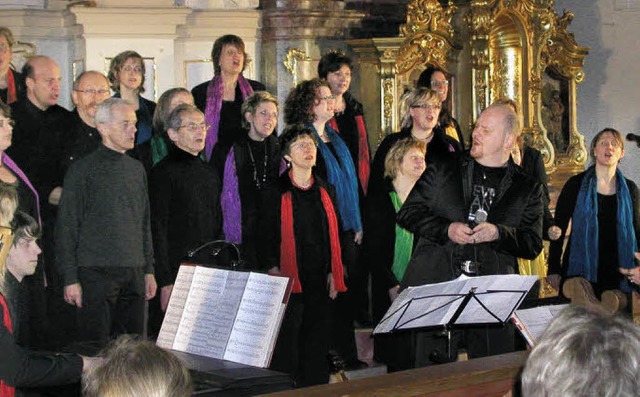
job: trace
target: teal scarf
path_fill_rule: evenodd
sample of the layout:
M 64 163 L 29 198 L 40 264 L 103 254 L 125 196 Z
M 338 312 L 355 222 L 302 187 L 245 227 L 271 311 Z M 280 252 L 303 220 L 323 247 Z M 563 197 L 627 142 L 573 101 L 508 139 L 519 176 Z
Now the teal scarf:
M 597 282 L 598 276 L 598 243 L 599 239 L 598 234 L 597 181 L 595 173 L 595 167 L 591 166 L 585 173 L 578 195 L 576 204 L 572 218 L 572 233 L 570 249 L 568 276 L 582 276 L 592 282 Z M 634 253 L 638 250 L 633 221 L 633 211 L 630 193 L 625 179 L 620 170 L 616 169 L 617 226 L 618 267 L 630 269 L 636 267 L 634 260 Z M 626 292 L 632 291 L 627 280 L 622 280 L 621 289 Z
M 413 234 L 400 226 L 396 222 L 395 227 L 395 234 L 394 257 L 392 267 L 392 271 L 399 283 L 403 278 L 404 274 L 411 258 L 413 245 Z M 402 203 L 399 196 L 394 190 L 389 193 L 396 213 L 401 209 Z
M 350 230 L 356 232 L 362 231 L 361 219 L 359 206 L 358 183 L 354 164 L 350 153 L 346 145 L 340 137 L 327 123 L 325 127 L 325 133 L 332 143 L 336 153 L 337 157 L 333 155 L 331 150 L 326 143 L 324 143 L 311 123 L 306 125 L 314 131 L 318 144 L 318 150 L 326 165 L 328 182 L 332 184 L 336 190 L 337 199 L 342 226 L 345 231 Z

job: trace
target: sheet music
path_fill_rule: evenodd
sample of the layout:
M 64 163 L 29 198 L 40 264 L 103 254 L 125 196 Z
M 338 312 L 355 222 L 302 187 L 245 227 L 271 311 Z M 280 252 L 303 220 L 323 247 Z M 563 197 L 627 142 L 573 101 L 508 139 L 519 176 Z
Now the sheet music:
M 274 320 L 280 315 L 283 307 L 283 299 L 289 282 L 288 278 L 270 276 L 265 274 L 251 273 L 247 282 L 244 292 L 227 346 L 224 359 L 245 364 L 263 367 L 268 360 L 269 348 L 274 339 L 280 323 Z
M 561 305 L 557 305 L 541 306 L 528 309 L 518 310 L 513 315 L 516 319 L 516 324 L 520 327 L 517 321 L 519 321 L 533 339 L 530 343 L 532 347 L 537 343 L 550 324 L 563 310 L 569 306 L 568 304 L 563 304 Z
M 159 334 L 156 343 L 159 346 L 166 349 L 172 349 L 173 345 L 181 320 L 183 311 L 189 292 L 196 268 L 195 266 L 180 266 L 177 277 L 172 290 L 171 296 Z
M 476 277 L 463 276 L 451 281 L 408 288 L 398 296 L 374 331 L 374 334 L 389 332 L 396 329 L 404 329 L 426 327 L 448 324 L 462 302 L 465 296 L 472 288 L 476 288 L 475 292 L 478 299 L 503 322 L 507 320 L 515 308 L 520 304 L 526 293 L 537 280 L 537 276 L 503 275 L 496 275 Z M 458 319 L 455 324 L 472 324 L 495 323 L 499 322 L 492 315 L 475 300 L 471 299 Z
M 244 290 L 249 273 L 235 272 L 226 270 L 202 267 L 197 267 L 194 275 L 190 293 L 184 308 L 182 319 L 174 343 L 174 349 L 215 358 L 223 358 L 224 352 Z

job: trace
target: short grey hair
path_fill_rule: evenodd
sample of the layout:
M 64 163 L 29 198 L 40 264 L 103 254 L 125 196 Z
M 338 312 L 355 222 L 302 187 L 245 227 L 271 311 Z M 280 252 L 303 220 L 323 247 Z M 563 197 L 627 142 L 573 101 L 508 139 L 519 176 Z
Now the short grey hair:
M 187 104 L 180 104 L 172 111 L 170 113 L 166 121 L 166 126 L 167 130 L 172 129 L 177 131 L 181 127 L 182 123 L 182 118 L 184 114 L 196 113 L 200 114 L 204 116 L 200 110 L 194 106 Z
M 113 108 L 119 106 L 132 106 L 132 104 L 124 99 L 111 97 L 106 99 L 97 106 L 95 117 L 95 121 L 96 125 L 103 124 L 108 124 L 113 118 Z
M 640 387 L 640 328 L 624 317 L 598 313 L 582 307 L 570 306 L 554 320 L 530 355 L 522 374 L 522 396 L 559 397 L 574 397 L 591 395 L 605 397 L 636 395 Z

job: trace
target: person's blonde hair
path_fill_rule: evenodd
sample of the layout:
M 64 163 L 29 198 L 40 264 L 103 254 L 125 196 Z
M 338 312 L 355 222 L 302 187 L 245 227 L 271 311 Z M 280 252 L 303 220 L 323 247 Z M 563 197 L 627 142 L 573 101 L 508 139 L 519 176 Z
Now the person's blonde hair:
M 410 112 L 411 108 L 419 102 L 424 101 L 428 103 L 433 103 L 439 105 L 441 105 L 439 94 L 434 90 L 424 87 L 420 87 L 411 90 L 405 93 L 402 98 L 403 112 L 401 128 L 412 128 L 413 123 Z
M 104 361 L 99 365 L 92 368 L 83 375 L 83 397 L 187 397 L 191 395 L 192 389 L 191 379 L 188 371 L 178 358 L 149 341 L 136 339 L 125 334 L 112 343 L 103 353 Z
M 426 143 L 410 137 L 409 138 L 405 138 L 398 141 L 393 145 L 385 157 L 385 164 L 384 176 L 394 180 L 400 170 L 404 156 L 412 149 L 418 149 L 424 156 L 426 153 Z

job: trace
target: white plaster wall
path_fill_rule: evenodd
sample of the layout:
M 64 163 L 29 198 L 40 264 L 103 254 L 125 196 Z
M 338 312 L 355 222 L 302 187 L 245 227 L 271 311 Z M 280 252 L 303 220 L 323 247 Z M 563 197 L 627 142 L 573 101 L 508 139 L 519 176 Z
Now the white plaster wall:
M 638 110 L 640 103 L 640 74 L 637 70 L 640 64 L 640 1 L 622 0 L 556 0 L 555 7 L 559 14 L 565 8 L 576 15 L 568 30 L 574 33 L 579 45 L 591 48 L 589 54 L 585 59 L 585 79 L 578 87 L 578 129 L 585 137 L 587 146 L 595 134 L 605 127 L 612 127 L 618 130 L 624 135 L 628 133 L 640 134 L 640 114 Z M 633 142 L 625 142 L 626 153 L 621 163 L 621 169 L 628 178 L 640 184 L 640 149 Z

